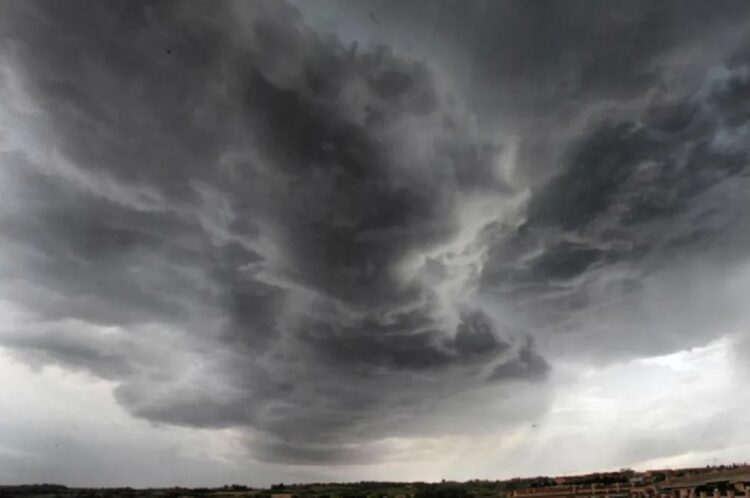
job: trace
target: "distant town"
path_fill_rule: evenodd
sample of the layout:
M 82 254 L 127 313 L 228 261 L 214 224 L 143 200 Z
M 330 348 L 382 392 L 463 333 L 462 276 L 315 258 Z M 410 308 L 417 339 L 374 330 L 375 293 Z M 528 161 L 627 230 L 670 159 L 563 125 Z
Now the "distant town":
M 245 485 L 234 484 L 213 488 L 171 488 L 149 489 L 121 488 L 74 488 L 56 484 L 10 485 L 0 486 L 0 497 L 69 498 L 119 497 L 126 498 L 144 497 L 281 498 L 750 498 L 750 465 L 746 464 L 725 465 L 691 468 L 650 470 L 640 472 L 629 469 L 572 476 L 517 478 L 506 480 L 473 480 L 464 482 L 444 481 L 436 483 L 416 482 L 410 483 L 384 482 L 276 484 L 268 488 L 255 488 Z

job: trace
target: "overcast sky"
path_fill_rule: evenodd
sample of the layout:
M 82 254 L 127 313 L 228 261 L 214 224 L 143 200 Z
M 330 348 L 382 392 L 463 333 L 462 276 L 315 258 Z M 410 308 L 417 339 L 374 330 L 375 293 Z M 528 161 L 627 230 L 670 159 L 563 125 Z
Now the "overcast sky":
M 426 0 L 68 1 L 5 0 L 0 9 L 0 483 L 43 482 L 103 486 L 207 485 L 332 480 L 424 480 L 490 478 L 739 461 L 750 456 L 750 166 L 750 2 L 721 0 L 543 1 Z

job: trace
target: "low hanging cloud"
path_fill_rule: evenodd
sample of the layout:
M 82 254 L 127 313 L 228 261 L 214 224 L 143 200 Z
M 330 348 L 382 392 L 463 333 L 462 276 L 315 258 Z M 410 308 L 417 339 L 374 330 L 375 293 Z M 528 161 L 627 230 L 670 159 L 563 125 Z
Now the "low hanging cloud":
M 116 400 L 133 415 L 157 422 L 196 427 L 241 427 L 256 459 L 297 464 L 371 463 L 389 455 L 391 438 L 484 433 L 542 415 L 549 406 L 555 353 L 567 348 L 579 354 L 634 356 L 677 349 L 711 331 L 659 336 L 624 348 L 633 325 L 625 322 L 672 273 L 675 259 L 707 261 L 705 271 L 720 276 L 746 255 L 747 237 L 737 229 L 747 208 L 747 110 L 730 104 L 745 97 L 749 83 L 746 57 L 727 58 L 719 73 L 706 70 L 692 86 L 645 104 L 625 119 L 593 120 L 564 146 L 548 177 L 529 189 L 515 182 L 506 157 L 514 143 L 476 124 L 476 118 L 437 67 L 384 46 L 362 47 L 312 32 L 296 9 L 282 2 L 79 2 L 74 5 L 20 0 L 0 6 L 4 71 L 0 89 L 13 104 L 1 112 L 3 123 L 18 123 L 0 144 L 2 163 L 0 297 L 17 307 L 20 315 L 0 332 L 0 344 L 31 365 L 55 364 L 114 381 Z
M 247 427 L 249 444 L 258 458 L 299 463 L 370 462 L 388 448 L 378 440 L 419 430 L 465 432 L 450 400 L 457 395 L 478 399 L 481 391 L 510 389 L 505 380 L 535 383 L 544 378 L 550 366 L 518 331 L 502 330 L 467 298 L 450 302 L 440 290 L 449 283 L 460 290 L 473 284 L 464 271 L 434 271 L 461 233 L 461 210 L 475 199 L 510 196 L 510 190 L 495 170 L 499 144 L 482 141 L 470 132 L 470 119 L 422 62 L 402 58 L 386 47 L 363 49 L 310 33 L 295 10 L 279 2 L 204 4 L 195 2 L 79 4 L 76 9 L 40 2 L 10 4 L 8 60 L 36 109 L 15 114 L 23 120 L 34 145 L 4 150 L 4 179 L 11 187 L 1 218 L 10 243 L 4 253 L 4 275 L 14 283 L 3 295 L 25 310 L 25 316 L 2 334 L 2 344 L 27 361 L 80 369 L 116 382 L 115 398 L 131 413 L 155 421 L 202 427 Z M 434 427 L 417 422 L 440 406 Z

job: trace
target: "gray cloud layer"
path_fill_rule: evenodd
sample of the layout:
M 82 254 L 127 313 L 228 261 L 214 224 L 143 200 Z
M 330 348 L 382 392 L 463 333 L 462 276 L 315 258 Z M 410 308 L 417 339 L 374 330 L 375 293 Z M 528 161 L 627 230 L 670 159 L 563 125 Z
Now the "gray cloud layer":
M 632 2 L 603 17 L 600 10 L 574 9 L 570 18 L 519 4 L 498 3 L 498 19 L 538 20 L 551 29 L 525 30 L 521 41 L 487 21 L 474 21 L 496 45 L 511 47 L 480 76 L 485 110 L 474 112 L 435 67 L 386 47 L 361 47 L 313 32 L 296 9 L 281 2 L 14 2 L 0 6 L 1 48 L 8 76 L 0 81 L 4 95 L 14 98 L 3 118 L 18 120 L 18 130 L 2 143 L 4 193 L 0 203 L 2 296 L 28 312 L 0 335 L 0 343 L 30 363 L 53 363 L 117 381 L 116 400 L 134 415 L 156 421 L 199 427 L 243 427 L 256 458 L 287 463 L 368 463 L 388 453 L 386 437 L 480 432 L 540 414 L 547 406 L 554 354 L 628 356 L 676 350 L 709 337 L 718 318 L 710 313 L 692 329 L 653 336 L 664 322 L 649 316 L 632 336 L 632 314 L 680 286 L 678 261 L 719 279 L 746 255 L 747 155 L 749 68 L 745 51 L 725 49 L 720 64 L 709 63 L 687 46 L 714 47 L 710 31 L 696 23 L 705 13 L 715 25 L 731 28 L 745 12 L 738 4 L 721 13 L 697 2 L 695 9 L 647 8 Z M 486 109 L 504 112 L 503 123 L 550 117 L 549 131 L 569 117 L 571 128 L 545 140 L 522 128 L 518 172 L 500 164 L 513 143 L 475 123 L 497 121 Z M 548 87 L 562 60 L 578 83 L 564 91 Z M 686 79 L 667 88 L 660 63 L 687 66 Z M 539 143 L 558 152 L 541 166 L 531 149 Z M 540 33 L 554 33 L 567 43 L 553 46 Z M 457 6 L 445 2 L 435 9 L 447 17 Z M 543 61 L 531 76 L 524 71 L 529 60 Z M 606 120 L 593 110 L 612 107 Z M 738 312 L 730 302 L 721 318 Z M 528 79 L 531 96 L 517 88 Z M 612 74 L 610 58 L 623 66 Z M 644 26 L 634 41 L 632 26 Z

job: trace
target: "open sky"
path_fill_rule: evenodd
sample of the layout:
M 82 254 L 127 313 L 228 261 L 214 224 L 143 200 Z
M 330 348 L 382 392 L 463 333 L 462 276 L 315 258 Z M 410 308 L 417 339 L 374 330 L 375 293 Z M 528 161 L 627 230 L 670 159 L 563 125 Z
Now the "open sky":
M 0 483 L 44 482 L 102 486 L 206 485 L 334 480 L 425 480 L 488 478 L 744 461 L 750 454 L 750 44 L 750 2 L 721 0 L 539 1 L 391 0 L 102 1 L 7 0 L 0 2 Z

